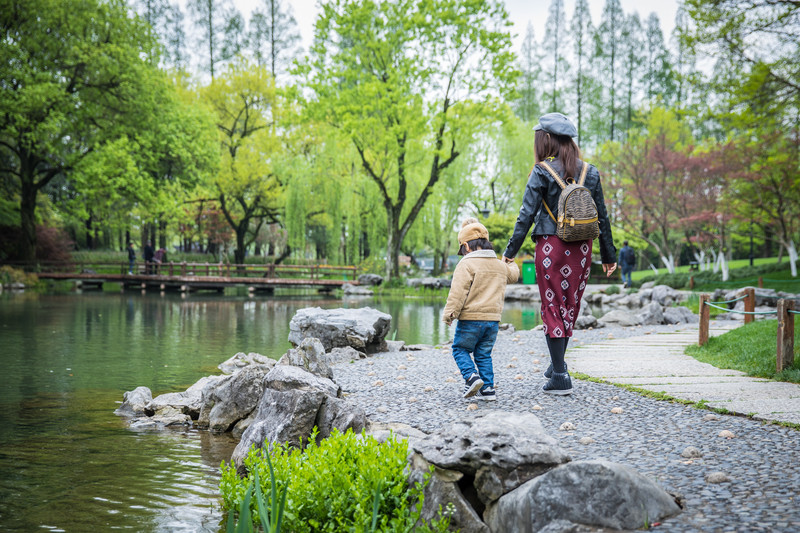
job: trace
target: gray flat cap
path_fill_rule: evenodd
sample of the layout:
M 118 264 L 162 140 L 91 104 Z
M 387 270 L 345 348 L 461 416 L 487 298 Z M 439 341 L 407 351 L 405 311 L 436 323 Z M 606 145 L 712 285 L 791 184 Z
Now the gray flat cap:
M 543 130 L 549 133 L 571 137 L 576 137 L 578 134 L 576 127 L 565 115 L 555 112 L 546 114 L 539 118 L 539 122 L 534 128 L 534 131 Z

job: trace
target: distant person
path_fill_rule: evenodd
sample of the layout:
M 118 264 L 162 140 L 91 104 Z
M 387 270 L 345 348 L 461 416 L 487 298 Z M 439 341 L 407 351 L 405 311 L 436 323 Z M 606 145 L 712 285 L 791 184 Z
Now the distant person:
M 162 263 L 166 262 L 166 249 L 162 247 L 157 250 L 154 255 L 153 260 L 155 264 L 155 271 L 158 272 Z
M 133 274 L 133 270 L 135 265 L 136 256 L 134 248 L 132 243 L 128 241 L 127 247 L 129 266 L 129 274 Z
M 623 242 L 623 246 L 620 251 L 618 261 L 621 271 L 624 288 L 628 288 L 632 287 L 632 283 L 631 274 L 635 266 L 636 261 L 634 248 L 630 247 L 627 240 Z
M 600 231 L 598 241 L 603 270 L 609 277 L 617 268 L 615 247 L 605 204 L 599 169 L 580 159 L 579 149 L 573 138 L 578 135 L 576 126 L 562 113 L 549 113 L 542 116 L 534 129 L 534 146 L 535 164 L 529 177 L 513 233 L 503 254 L 504 261 L 511 262 L 523 244 L 533 224 L 532 238 L 535 242 L 535 262 L 536 280 L 541 298 L 541 314 L 544 333 L 552 363 L 543 375 L 549 380 L 541 387 L 544 393 L 556 395 L 568 395 L 574 392 L 565 361 L 565 353 L 575 322 L 580 315 L 581 298 L 589 279 L 592 256 L 593 240 L 563 241 L 557 234 L 557 222 L 550 212 L 557 209 L 562 188 L 544 164 L 545 160 L 561 181 L 583 177 L 583 184 L 590 192 L 596 206 Z
M 152 265 L 155 253 L 152 244 L 148 239 L 144 248 L 144 260 L 146 264 L 146 273 L 151 275 L 152 271 Z
M 499 260 L 492 246 L 487 229 L 476 218 L 466 218 L 458 234 L 459 254 L 464 256 L 456 266 L 442 319 L 449 327 L 454 319 L 458 321 L 452 346 L 452 354 L 465 382 L 463 393 L 465 399 L 477 395 L 478 400 L 496 400 L 492 359 L 492 350 L 495 343 L 504 302 L 506 284 L 516 282 L 519 276 L 519 269 L 516 263 L 505 263 Z

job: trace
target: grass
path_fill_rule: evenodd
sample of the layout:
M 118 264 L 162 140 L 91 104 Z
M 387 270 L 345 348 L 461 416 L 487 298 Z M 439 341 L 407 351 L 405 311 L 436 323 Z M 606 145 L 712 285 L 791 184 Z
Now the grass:
M 702 347 L 690 345 L 685 352 L 699 361 L 707 363 L 719 368 L 739 370 L 751 376 L 795 383 L 800 383 L 800 328 L 795 328 L 794 351 L 795 360 L 793 366 L 779 373 L 776 370 L 777 320 L 759 320 L 730 331 L 722 335 L 710 338 L 708 343 Z
M 632 274 L 632 280 L 636 281 L 646 277 L 654 275 L 653 270 L 648 268 L 643 270 L 635 271 Z M 739 259 L 737 260 L 733 260 L 728 263 L 730 269 L 742 268 L 750 265 L 749 259 Z M 773 263 L 777 262 L 777 257 L 770 258 L 754 258 L 754 266 Z M 675 273 L 689 273 L 691 269 L 689 265 L 675 267 Z M 658 275 L 666 274 L 668 273 L 667 268 L 663 267 L 658 269 Z M 788 262 L 786 264 L 788 268 Z

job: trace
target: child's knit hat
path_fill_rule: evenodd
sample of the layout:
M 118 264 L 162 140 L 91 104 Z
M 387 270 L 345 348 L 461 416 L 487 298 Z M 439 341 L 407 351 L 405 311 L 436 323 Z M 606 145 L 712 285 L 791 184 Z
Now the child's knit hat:
M 468 242 L 477 239 L 489 239 L 488 231 L 483 224 L 481 224 L 475 217 L 469 217 L 462 222 L 462 228 L 458 234 L 458 239 L 459 245 L 463 245 Z

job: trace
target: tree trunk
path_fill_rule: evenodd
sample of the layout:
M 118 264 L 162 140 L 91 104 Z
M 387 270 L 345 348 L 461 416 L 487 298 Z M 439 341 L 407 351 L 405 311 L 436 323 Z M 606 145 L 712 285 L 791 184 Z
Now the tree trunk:
M 94 245 L 92 233 L 92 215 L 90 211 L 88 218 L 85 221 L 84 225 L 85 233 L 85 243 L 86 249 L 90 250 L 94 250 Z
M 36 198 L 38 190 L 35 188 L 33 176 L 24 176 L 22 180 L 21 189 L 20 212 L 22 232 L 20 246 L 20 260 L 28 262 L 33 262 L 36 257 L 36 248 L 37 242 L 35 218 Z
M 159 247 L 166 249 L 167 247 L 167 236 L 166 231 L 167 225 L 166 221 L 159 219 L 159 229 L 160 233 L 159 238 Z

